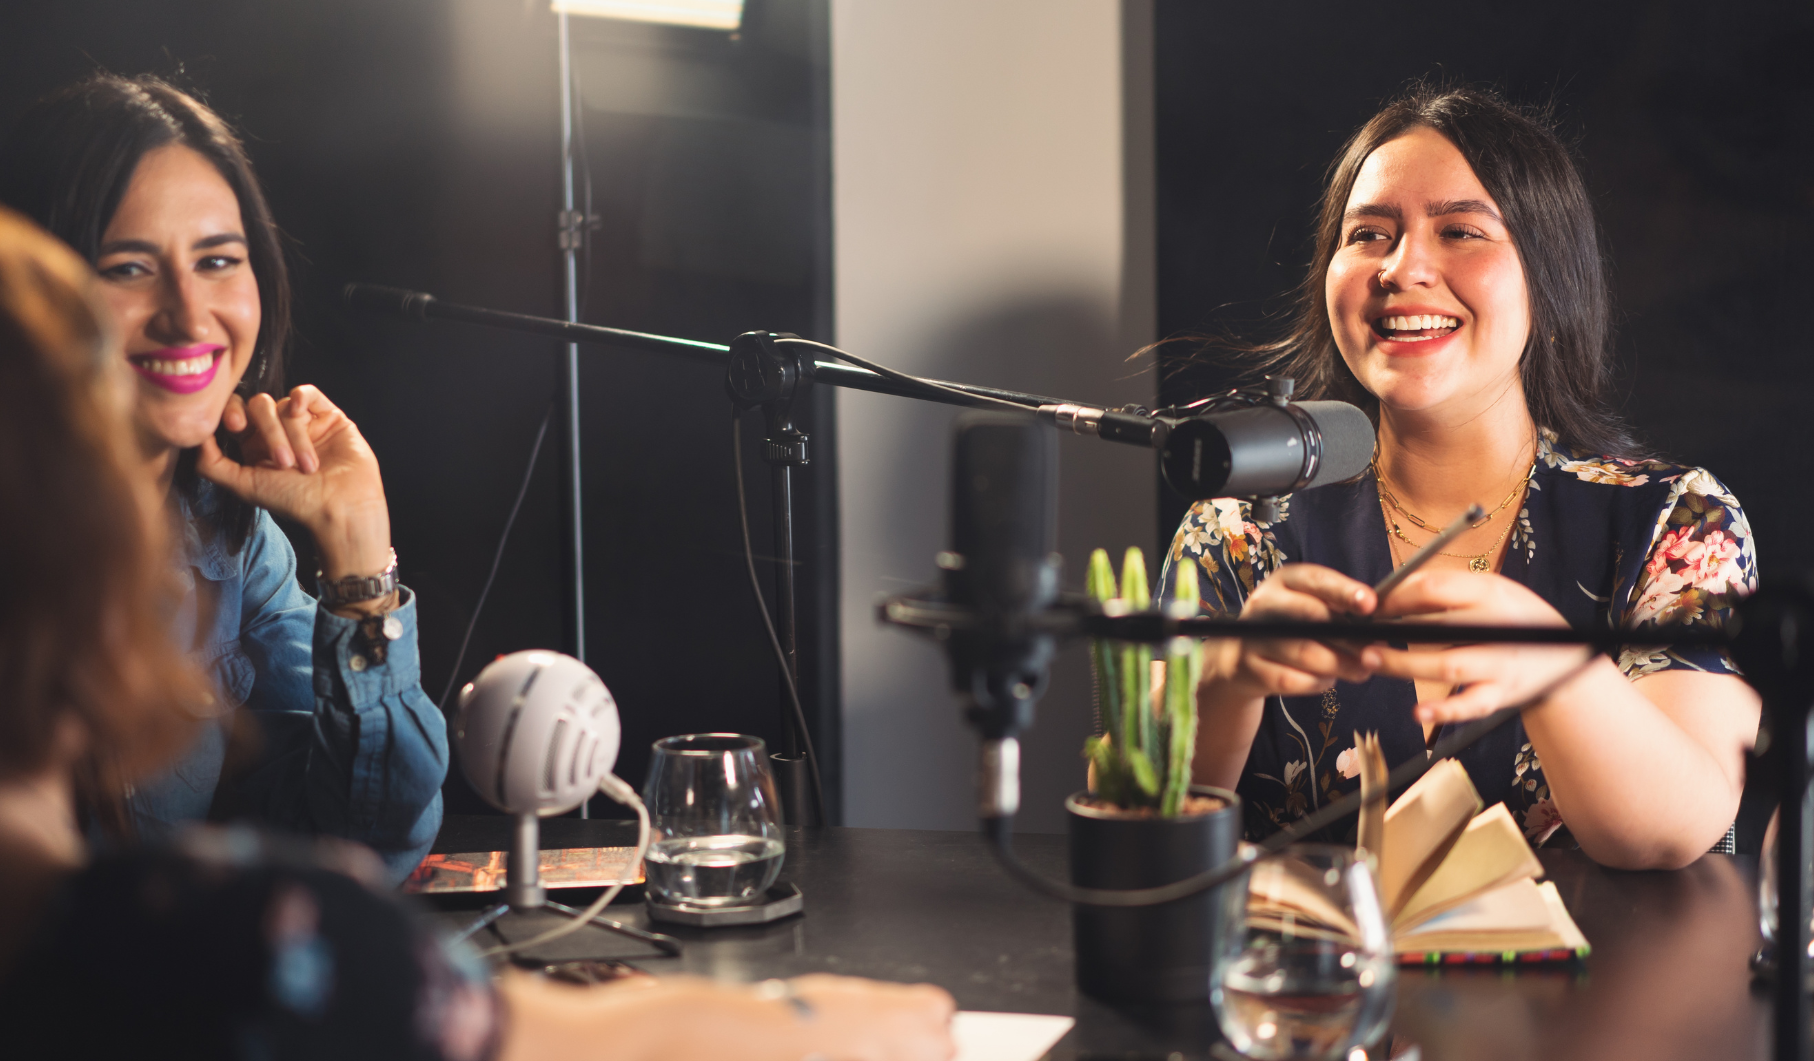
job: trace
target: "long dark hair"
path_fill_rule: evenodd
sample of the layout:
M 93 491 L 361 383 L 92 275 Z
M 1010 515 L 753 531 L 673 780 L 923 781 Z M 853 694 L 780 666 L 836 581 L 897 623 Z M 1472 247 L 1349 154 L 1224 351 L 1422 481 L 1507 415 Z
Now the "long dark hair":
M 101 240 L 128 187 L 141 157 L 151 150 L 174 143 L 192 149 L 213 163 L 236 195 L 261 305 L 261 323 L 252 360 L 237 389 L 245 397 L 261 392 L 279 395 L 291 326 L 290 292 L 282 239 L 242 143 L 223 119 L 194 97 L 157 78 L 100 74 L 58 91 L 30 106 L 0 146 L 0 202 L 17 209 L 63 240 L 91 263 L 96 261 Z M 229 551 L 237 552 L 250 532 L 256 509 L 224 492 L 212 522 L 224 535 Z M 179 455 L 175 486 L 193 501 L 199 486 L 193 450 Z M 216 435 L 227 453 L 237 457 L 237 442 L 222 429 Z
M 1554 430 L 1563 445 L 1586 453 L 1633 458 L 1645 453 L 1606 402 L 1613 369 L 1610 296 L 1593 210 L 1580 175 L 1547 113 L 1524 110 L 1486 89 L 1441 87 L 1421 82 L 1387 104 L 1349 140 L 1328 171 L 1308 274 L 1294 295 L 1290 322 L 1282 339 L 1262 344 L 1211 343 L 1241 352 L 1259 371 L 1297 379 L 1299 396 L 1349 401 L 1377 418 L 1378 402 L 1352 375 L 1336 346 L 1325 297 L 1326 274 L 1340 241 L 1344 210 L 1361 167 L 1372 151 L 1415 128 L 1433 128 L 1457 147 L 1501 212 L 1525 271 L 1532 330 L 1521 360 L 1522 381 L 1530 413 L 1537 424 Z

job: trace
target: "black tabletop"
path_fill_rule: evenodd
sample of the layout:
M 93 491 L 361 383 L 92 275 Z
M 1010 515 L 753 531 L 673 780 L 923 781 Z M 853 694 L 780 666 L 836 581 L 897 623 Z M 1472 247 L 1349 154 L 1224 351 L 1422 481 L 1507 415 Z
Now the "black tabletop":
M 1075 1015 L 1079 1024 L 1053 1051 L 1053 1059 L 1203 1059 L 1215 1035 L 1207 1005 L 1144 1009 L 1110 1006 L 1079 995 L 1074 988 L 1069 911 L 1010 882 L 975 835 L 965 832 L 833 828 L 790 832 L 784 875 L 805 893 L 804 915 L 762 927 L 703 930 L 660 927 L 686 942 L 682 956 L 671 959 L 636 941 L 589 928 L 549 946 L 546 957 L 619 957 L 655 974 L 683 972 L 747 980 L 821 972 L 940 984 L 966 1009 Z M 1605 870 L 1574 851 L 1539 855 L 1595 952 L 1583 965 L 1550 968 L 1402 970 L 1393 1032 L 1400 1045 L 1416 1043 L 1426 1061 L 1643 1057 L 1649 1061 L 1760 1058 L 1768 1055 L 1768 1000 L 1750 990 L 1746 963 L 1757 942 L 1753 872 L 1744 861 L 1711 854 L 1683 871 L 1634 873 Z M 635 837 L 628 822 L 546 822 L 544 847 L 628 845 Z M 506 818 L 451 818 L 436 849 L 471 851 L 503 846 L 509 829 Z M 1064 874 L 1065 838 L 1033 835 L 1016 840 L 1024 861 L 1045 874 Z M 499 929 L 514 940 L 553 923 L 540 914 L 506 919 Z M 649 925 L 640 904 L 618 903 L 608 916 L 639 926 Z M 472 916 L 472 900 L 441 905 L 450 925 Z M 565 899 L 590 901 L 593 892 L 574 892 Z

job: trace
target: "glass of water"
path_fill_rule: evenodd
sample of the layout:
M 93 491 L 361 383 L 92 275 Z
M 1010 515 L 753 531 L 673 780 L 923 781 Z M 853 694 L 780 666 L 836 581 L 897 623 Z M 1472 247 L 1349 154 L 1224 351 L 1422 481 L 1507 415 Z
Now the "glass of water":
M 1395 969 L 1391 938 L 1370 859 L 1352 849 L 1323 845 L 1297 845 L 1251 868 L 1243 931 L 1212 975 L 1211 999 L 1223 1033 L 1232 1048 L 1257 1061 L 1365 1059 L 1367 1050 L 1385 1033 L 1395 1001 Z
M 657 741 L 643 797 L 651 815 L 653 837 L 645 860 L 648 888 L 662 902 L 713 908 L 756 902 L 777 879 L 785 852 L 779 803 L 764 741 L 755 736 L 715 733 L 676 736 Z

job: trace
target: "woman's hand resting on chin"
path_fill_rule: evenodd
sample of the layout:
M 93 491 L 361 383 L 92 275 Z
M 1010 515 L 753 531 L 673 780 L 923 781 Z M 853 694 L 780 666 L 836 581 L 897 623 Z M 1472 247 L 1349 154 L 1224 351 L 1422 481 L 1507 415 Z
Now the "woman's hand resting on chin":
M 350 575 L 374 576 L 389 564 L 391 544 L 387 505 L 377 458 L 353 422 L 316 387 L 302 384 L 278 401 L 262 392 L 247 400 L 233 394 L 223 414 L 222 423 L 240 442 L 241 458 L 238 462 L 225 455 L 211 435 L 201 443 L 197 473 L 248 501 L 308 527 L 316 539 L 325 577 L 334 579 Z
M 1446 647 L 1438 651 L 1414 651 L 1372 644 L 1359 652 L 1360 663 L 1375 673 L 1454 687 L 1449 696 L 1416 705 L 1418 721 L 1433 724 L 1470 720 L 1553 693 L 1593 657 L 1589 650 L 1581 646 L 1480 644 Z M 1376 619 L 1468 625 L 1567 626 L 1566 619 L 1533 591 L 1501 575 L 1447 570 L 1424 570 L 1412 575 L 1390 593 L 1377 612 Z

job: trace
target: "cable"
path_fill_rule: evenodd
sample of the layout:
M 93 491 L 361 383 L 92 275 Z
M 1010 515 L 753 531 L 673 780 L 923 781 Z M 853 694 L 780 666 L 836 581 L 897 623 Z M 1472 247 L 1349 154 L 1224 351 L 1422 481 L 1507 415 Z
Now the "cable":
M 733 462 L 744 553 L 751 588 L 785 683 L 795 722 L 802 740 L 813 782 L 814 796 L 822 822 L 827 815 L 822 783 L 816 752 L 807 725 L 795 679 L 763 596 L 756 569 L 747 511 L 747 501 L 745 492 L 740 428 L 741 411 L 733 408 L 732 422 Z
M 1255 862 L 1275 854 L 1358 811 L 1364 803 L 1359 792 L 1354 792 L 1321 808 L 1256 845 L 1243 845 L 1234 859 L 1208 871 L 1166 885 L 1137 889 L 1105 889 L 1081 887 L 1045 878 L 1020 861 L 1011 848 L 1012 817 L 983 819 L 982 829 L 1005 872 L 1038 893 L 1073 904 L 1109 907 L 1142 907 L 1176 901 L 1216 887 L 1241 875 Z M 1503 708 L 1468 724 L 1448 738 L 1438 742 L 1424 760 L 1410 759 L 1390 773 L 1387 784 L 1371 798 L 1377 802 L 1414 782 L 1439 761 L 1450 758 L 1518 715 L 1524 707 L 1540 701 L 1575 677 L 1599 656 L 1591 655 L 1520 704 Z
M 444 713 L 447 700 L 455 686 L 468 646 L 502 560 L 510 533 L 525 498 L 553 410 L 552 403 L 545 412 L 537 432 L 518 492 L 502 530 L 490 569 L 465 631 L 443 692 L 436 706 Z
M 773 342 L 806 345 L 827 351 L 847 362 L 893 380 L 921 386 L 963 398 L 969 403 L 987 403 L 1025 413 L 1034 411 L 1029 406 L 999 398 L 976 394 L 919 377 L 866 360 L 824 343 L 800 338 L 776 337 Z
M 480 951 L 480 957 L 490 957 L 528 949 L 566 936 L 589 924 L 622 890 L 628 882 L 620 881 L 607 889 L 586 909 L 567 923 L 526 940 L 514 943 L 508 943 Z M 647 853 L 651 830 L 651 822 L 646 806 L 633 789 L 613 774 L 605 774 L 598 788 L 614 800 L 633 809 L 638 817 L 638 841 L 631 864 L 632 868 L 642 864 Z

